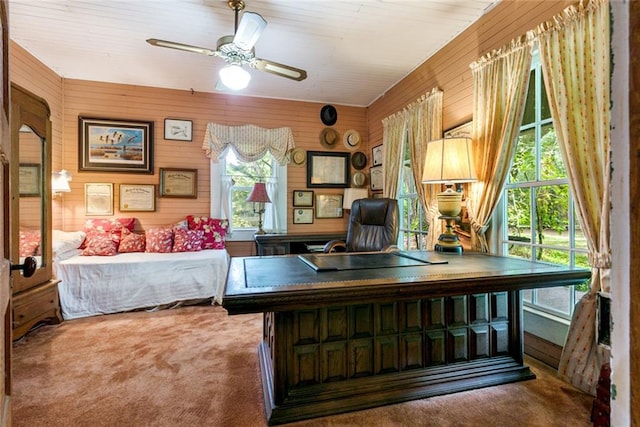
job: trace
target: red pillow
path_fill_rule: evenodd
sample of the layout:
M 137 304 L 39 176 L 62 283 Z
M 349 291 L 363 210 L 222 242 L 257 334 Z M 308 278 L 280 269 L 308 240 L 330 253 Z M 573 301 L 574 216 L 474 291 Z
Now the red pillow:
M 204 232 L 202 249 L 224 249 L 226 236 L 229 224 L 227 219 L 216 219 L 204 216 L 196 216 L 188 215 L 187 220 L 189 225 L 189 229 L 194 230 L 201 230 Z
M 146 244 L 146 238 L 144 235 L 131 232 L 128 228 L 122 228 L 121 233 L 121 238 L 120 243 L 118 248 L 118 252 L 122 253 L 135 252 L 144 252 Z
M 37 230 L 22 228 L 20 230 L 19 256 L 24 257 L 38 255 L 38 251 L 40 243 L 40 232 Z
M 172 228 L 153 228 L 146 231 L 146 245 L 145 252 L 166 253 L 172 252 L 173 240 L 173 232 Z
M 117 243 L 113 238 L 113 233 L 109 232 L 93 232 L 85 238 L 85 247 L 80 255 L 89 256 L 111 256 L 117 254 Z
M 113 239 L 116 243 L 116 247 L 117 249 L 121 236 L 121 230 L 126 227 L 129 231 L 133 231 L 135 224 L 135 218 L 124 217 L 126 218 L 91 218 L 86 221 L 84 227 L 84 231 L 87 236 L 94 233 L 98 233 L 109 232 L 113 233 Z M 79 248 L 83 249 L 87 246 L 84 242 Z
M 182 228 L 173 228 L 174 240 L 172 252 L 193 252 L 202 250 L 204 232 L 201 230 L 190 230 Z

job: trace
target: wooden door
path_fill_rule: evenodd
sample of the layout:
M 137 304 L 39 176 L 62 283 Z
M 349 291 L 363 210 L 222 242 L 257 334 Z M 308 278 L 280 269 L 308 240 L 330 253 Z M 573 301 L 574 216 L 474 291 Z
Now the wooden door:
M 2 57 L 0 75 L 2 79 L 0 94 L 0 220 L 1 225 L 0 230 L 0 313 L 2 317 L 0 324 L 0 336 L 2 340 L 0 347 L 0 396 L 2 400 L 0 408 L 0 426 L 11 426 L 11 357 L 12 333 L 10 275 L 10 238 L 9 210 L 10 202 L 10 187 L 9 183 L 10 171 L 11 146 L 9 113 L 10 109 L 8 66 L 8 0 L 0 0 L 0 25 L 2 35 L 0 41 L 0 56 Z

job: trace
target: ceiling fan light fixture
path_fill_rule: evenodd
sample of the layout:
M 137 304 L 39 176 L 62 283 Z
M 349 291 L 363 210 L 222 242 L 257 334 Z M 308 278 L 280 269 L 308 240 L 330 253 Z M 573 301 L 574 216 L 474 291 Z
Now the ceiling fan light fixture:
M 231 64 L 226 66 L 219 71 L 219 75 L 220 79 L 225 86 L 232 90 L 240 90 L 245 89 L 248 85 L 251 78 L 250 74 L 240 66 L 235 64 Z

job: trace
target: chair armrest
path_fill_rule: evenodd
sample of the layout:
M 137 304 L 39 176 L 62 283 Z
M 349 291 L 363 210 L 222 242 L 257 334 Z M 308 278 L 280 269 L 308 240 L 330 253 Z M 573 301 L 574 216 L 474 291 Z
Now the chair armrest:
M 383 252 L 396 252 L 400 251 L 400 248 L 396 245 L 391 245 L 387 247 L 382 249 Z
M 324 253 L 339 252 L 346 252 L 346 242 L 339 240 L 331 240 L 325 244 L 323 251 Z

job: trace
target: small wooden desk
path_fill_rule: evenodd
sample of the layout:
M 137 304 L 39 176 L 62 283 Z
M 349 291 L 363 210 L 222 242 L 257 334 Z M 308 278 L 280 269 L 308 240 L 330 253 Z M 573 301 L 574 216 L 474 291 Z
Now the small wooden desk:
M 429 264 L 399 267 L 315 272 L 295 256 L 232 258 L 223 305 L 232 314 L 264 312 L 263 339 L 258 348 L 267 420 L 270 425 L 511 382 L 534 378 L 534 374 L 523 363 L 522 309 L 519 291 L 523 289 L 579 284 L 590 276 L 590 271 L 473 253 L 454 254 L 428 252 L 420 255 L 446 260 L 447 264 Z M 344 257 L 350 254 L 325 254 Z

